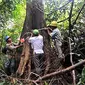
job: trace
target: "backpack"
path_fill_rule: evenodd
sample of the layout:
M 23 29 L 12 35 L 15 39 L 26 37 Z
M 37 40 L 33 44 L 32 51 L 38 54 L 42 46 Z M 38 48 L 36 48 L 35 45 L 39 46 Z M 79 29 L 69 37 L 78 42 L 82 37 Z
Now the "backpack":
M 7 47 L 6 46 L 2 48 L 2 53 L 6 54 L 7 50 Z

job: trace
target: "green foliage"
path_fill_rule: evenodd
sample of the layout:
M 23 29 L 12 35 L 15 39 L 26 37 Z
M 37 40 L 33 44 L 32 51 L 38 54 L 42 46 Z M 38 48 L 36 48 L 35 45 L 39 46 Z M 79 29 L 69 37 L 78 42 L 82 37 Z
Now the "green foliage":
M 5 83 L 5 81 L 4 81 L 0 83 L 0 85 L 4 85 Z
M 5 24 L 6 26 L 8 19 L 9 21 L 9 18 L 13 16 L 12 13 L 15 9 L 16 11 L 17 5 L 23 4 L 21 3 L 25 2 L 25 0 L 3 0 L 1 1 L 0 2 L 0 23 L 1 21 L 0 26 L 1 28 L 0 29 L 4 27 L 5 27 Z M 24 7 L 23 5 L 22 9 Z M 24 3 L 24 4 L 25 4 L 26 3 Z
M 20 28 L 24 27 L 23 26 L 24 21 L 26 13 L 25 8 L 26 10 L 26 7 L 25 0 L 20 4 L 16 5 L 16 11 L 15 9 L 12 13 L 12 18 L 14 19 L 15 23 L 15 27 Z
M 4 81 L 0 82 L 0 85 L 12 85 L 14 84 L 10 84 L 12 83 L 6 80 L 2 80 Z
M 81 78 L 80 77 L 79 81 L 77 85 L 85 85 L 85 66 L 82 71 Z
M 4 69 L 4 65 L 5 59 L 6 59 L 4 55 L 0 55 L 0 69 Z
M 14 78 L 13 77 L 12 81 L 5 80 L 5 79 L 0 82 L 0 85 L 23 85 L 23 83 L 22 82 L 17 80 Z
M 13 42 L 18 42 L 17 38 L 20 36 L 22 29 L 24 21 L 26 14 L 26 0 L 0 0 L 0 30 L 1 28 L 0 33 L 0 47 L 4 46 L 6 42 L 5 41 L 4 39 L 6 35 L 8 35 L 12 37 Z M 53 20 L 55 20 L 60 23 L 58 25 L 59 28 L 67 29 L 69 25 L 69 22 L 68 21 L 70 9 L 71 3 L 67 4 L 69 5 L 65 5 L 67 2 L 67 0 L 45 0 L 44 10 L 45 14 L 45 19 L 47 24 L 51 24 L 49 23 Z M 74 21 L 78 13 L 84 2 L 84 0 L 75 0 L 74 6 L 72 14 L 73 15 L 72 18 L 72 22 Z M 78 85 L 85 85 L 85 67 L 82 72 L 81 78 L 80 79 Z M 6 61 L 6 56 L 2 55 L 0 55 L 0 69 L 4 69 L 4 66 L 3 66 L 5 59 Z M 80 23 L 80 19 L 82 19 L 82 17 L 85 17 L 85 11 L 84 9 L 78 20 L 77 25 L 81 25 Z M 10 82 L 7 83 L 6 81 L 2 81 L 0 84 L 1 85 L 12 85 L 8 83 Z M 63 6 L 64 5 L 66 6 L 64 7 L 61 9 L 60 10 L 59 8 Z M 45 85 L 48 85 L 47 81 L 46 83 L 45 81 Z M 32 0 L 27 0 L 27 2 L 29 2 Z M 65 34 L 63 31 L 63 35 L 65 36 Z M 59 21 L 62 21 L 63 20 L 65 21 L 61 22 Z M 59 10 L 57 10 L 58 8 Z M 63 19 L 67 19 L 65 20 Z M 83 25 L 82 27 L 84 27 Z
M 6 55 L 2 54 L 1 51 L 2 47 L 4 47 L 6 43 L 4 39 L 6 35 L 12 36 L 11 37 L 13 41 L 14 42 L 18 42 L 18 40 L 17 40 L 19 37 L 20 36 L 24 21 L 26 13 L 26 9 L 25 11 L 26 5 L 26 1 L 24 0 L 3 0 L 1 1 L 0 2 L 0 10 L 1 8 L 0 13 L 0 69 L 4 69 L 4 62 L 5 62 L 7 58 Z M 0 83 L 0 85 L 10 85 L 8 84 L 10 83 L 6 84 L 6 82 L 4 81 Z
M 48 84 L 45 80 L 45 85 L 49 85 Z
M 8 35 L 12 37 L 13 41 L 13 42 L 17 42 L 17 40 L 16 39 L 20 36 L 24 21 L 26 13 L 26 9 L 25 11 L 26 5 L 26 0 L 11 0 L 13 1 L 9 0 L 5 0 L 7 1 L 3 0 L 0 4 L 1 7 L 4 2 L 4 6 L 3 8 L 2 6 L 2 10 L 0 10 L 0 14 L 1 12 L 0 16 L 2 17 L 0 20 L 3 20 L 1 21 L 0 22 L 1 22 L 0 26 L 1 24 L 0 28 L 1 27 L 0 33 L 0 37 L 1 41 L 0 45 L 5 45 L 5 43 L 4 39 L 6 35 Z M 4 11 L 8 12 L 8 14 L 7 14 L 1 11 Z M 7 6 L 5 6 L 6 5 L 7 3 Z M 9 4 L 9 8 L 8 6 Z M 12 8 L 11 6 L 12 4 Z
M 60 0 L 46 0 L 45 3 L 45 7 L 44 5 L 45 11 L 45 17 L 47 25 L 53 20 L 56 20 L 58 23 L 59 21 L 59 23 L 58 27 L 62 27 L 61 26 L 66 29 L 67 27 L 68 29 L 69 23 L 68 21 L 69 15 L 70 10 L 71 2 L 68 3 L 69 0 L 64 0 L 66 1 Z M 84 4 L 84 0 L 79 1 L 81 0 L 74 0 L 74 4 L 72 14 L 72 22 L 75 20 L 79 11 L 83 5 Z M 80 18 L 82 15 L 82 14 L 78 17 Z M 84 8 L 83 11 L 84 12 L 85 12 Z M 78 21 L 77 23 L 79 23 Z M 67 3 L 69 4 L 66 4 Z M 65 21 L 62 21 L 63 20 Z M 63 22 L 60 22 L 61 21 Z

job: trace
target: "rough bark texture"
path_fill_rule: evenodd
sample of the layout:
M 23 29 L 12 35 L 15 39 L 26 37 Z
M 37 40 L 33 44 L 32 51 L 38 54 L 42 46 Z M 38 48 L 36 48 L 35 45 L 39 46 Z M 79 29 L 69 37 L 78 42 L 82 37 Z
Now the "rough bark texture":
M 26 40 L 23 46 L 23 51 L 21 55 L 20 63 L 18 69 L 17 68 L 17 73 L 21 76 L 22 76 L 25 70 L 26 64 L 28 63 L 29 65 L 30 61 L 29 63 L 30 59 L 30 49 L 29 45 L 27 41 Z M 31 68 L 29 67 L 27 70 L 29 70 Z
M 39 29 L 43 27 L 44 27 L 44 13 L 43 9 L 42 0 L 33 0 L 32 3 L 32 29 L 36 29 L 35 28 Z
M 39 29 L 43 27 L 44 27 L 45 23 L 44 18 L 44 14 L 43 7 L 42 0 L 32 0 L 32 2 L 27 2 L 26 7 L 26 15 L 23 28 L 22 32 L 21 37 L 26 37 L 22 35 L 24 35 L 24 34 L 32 30 L 33 29 Z
M 26 36 L 22 36 L 24 35 L 28 32 L 35 28 L 39 29 L 45 26 L 44 17 L 43 9 L 42 0 L 32 0 L 32 2 L 28 3 L 27 4 L 26 12 L 26 16 L 22 32 L 21 37 L 28 37 Z M 47 74 L 52 72 L 57 71 L 62 69 L 62 65 L 59 58 L 58 59 L 57 54 L 54 48 L 52 48 L 50 42 L 51 44 L 50 39 L 49 35 L 48 37 L 47 31 L 43 30 L 39 32 L 43 35 L 44 39 L 44 45 L 45 59 L 45 69 L 44 74 Z M 68 74 L 65 74 L 65 75 L 50 77 L 51 78 L 44 80 L 46 81 L 51 85 L 55 85 L 53 84 L 60 85 L 68 85 L 67 80 L 65 79 Z M 21 59 L 21 66 L 23 62 L 23 59 L 25 62 L 25 57 L 26 59 L 26 61 L 23 66 L 24 66 L 24 69 L 26 64 L 28 64 L 26 68 L 28 68 L 31 66 L 31 63 L 26 63 L 28 59 L 29 58 L 26 58 L 28 56 L 24 56 L 22 60 L 22 56 Z M 23 74 L 28 75 L 27 73 L 25 73 Z M 22 73 L 24 72 L 22 71 L 24 70 L 20 71 Z M 31 71 L 27 72 L 29 73 Z M 20 70 L 19 67 L 18 69 Z M 24 71 L 26 72 L 28 71 Z M 26 69 L 27 70 L 29 69 Z
M 27 37 L 22 35 L 26 35 L 24 34 L 28 32 L 31 31 L 32 27 L 32 9 L 31 11 L 32 7 L 31 3 L 26 3 L 26 15 L 24 23 L 23 28 L 21 35 L 21 37 Z

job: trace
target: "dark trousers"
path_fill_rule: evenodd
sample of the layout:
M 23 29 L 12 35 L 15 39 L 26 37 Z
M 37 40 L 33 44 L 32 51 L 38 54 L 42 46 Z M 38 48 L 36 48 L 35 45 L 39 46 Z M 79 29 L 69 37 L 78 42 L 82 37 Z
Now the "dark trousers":
M 44 66 L 44 54 L 34 54 L 33 58 L 32 56 L 32 61 L 33 61 L 36 73 L 40 75 L 43 74 Z
M 16 59 L 14 58 L 9 58 L 5 63 L 5 70 L 8 75 L 14 74 L 16 71 Z
M 10 63 L 10 72 L 14 74 L 16 71 L 16 59 L 15 58 L 11 58 Z

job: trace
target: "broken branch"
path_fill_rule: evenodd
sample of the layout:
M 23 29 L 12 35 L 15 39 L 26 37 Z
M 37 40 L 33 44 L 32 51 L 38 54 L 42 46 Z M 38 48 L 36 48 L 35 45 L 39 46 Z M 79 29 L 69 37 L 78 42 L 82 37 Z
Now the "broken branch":
M 76 63 L 76 64 L 69 67 L 65 69 L 63 69 L 59 71 L 54 72 L 43 76 L 42 77 L 37 79 L 36 82 L 39 82 L 41 78 L 41 80 L 43 80 L 49 77 L 61 74 L 63 74 L 63 73 L 71 71 L 77 67 L 85 63 L 85 59 L 83 60 L 78 63 Z

